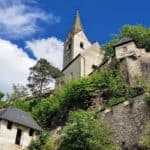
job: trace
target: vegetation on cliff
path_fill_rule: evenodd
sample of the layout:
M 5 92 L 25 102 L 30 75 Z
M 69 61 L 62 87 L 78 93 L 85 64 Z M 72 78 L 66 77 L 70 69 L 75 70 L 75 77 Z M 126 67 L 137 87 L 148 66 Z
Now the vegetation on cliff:
M 30 69 L 31 73 L 29 77 L 30 87 L 35 95 L 37 91 L 41 92 L 36 97 L 29 100 L 30 101 L 23 100 L 17 97 L 15 98 L 10 98 L 13 100 L 8 103 L 0 100 L 0 107 L 5 107 L 9 105 L 19 108 L 26 111 L 30 113 L 43 128 L 47 130 L 52 128 L 54 124 L 56 125 L 62 125 L 60 122 L 57 124 L 58 118 L 57 120 L 56 116 L 61 115 L 60 119 L 66 126 L 63 131 L 65 135 L 61 138 L 60 145 L 60 150 L 84 150 L 82 149 L 91 150 L 115 150 L 114 144 L 110 136 L 109 130 L 103 122 L 97 119 L 94 112 L 87 112 L 87 110 L 92 104 L 93 100 L 97 97 L 102 97 L 100 102 L 104 107 L 111 107 L 120 103 L 126 100 L 131 100 L 135 96 L 145 92 L 149 93 L 145 96 L 145 100 L 148 104 L 150 101 L 149 91 L 147 87 L 143 84 L 144 82 L 140 80 L 138 87 L 131 87 L 125 82 L 121 72 L 116 65 L 115 67 L 98 72 L 90 76 L 76 80 L 73 80 L 65 84 L 63 88 L 55 90 L 54 94 L 45 98 L 41 96 L 42 91 L 43 87 L 47 85 L 51 79 L 59 76 L 60 74 L 59 70 L 50 66 L 46 63 L 46 67 L 42 67 L 45 62 L 44 60 L 39 60 L 41 61 L 31 68 Z M 114 54 L 113 45 L 122 37 L 130 37 L 134 39 L 138 47 L 143 48 L 150 49 L 149 40 L 150 42 L 150 28 L 146 28 L 140 25 L 135 26 L 125 25 L 121 30 L 118 36 L 110 42 L 104 45 L 103 49 L 108 57 Z M 45 135 L 40 135 L 37 140 L 33 140 L 30 146 L 29 145 L 29 150 L 52 150 L 56 146 L 54 142 Z M 149 147 L 149 134 L 146 134 L 141 141 L 142 145 Z M 43 70 L 45 76 L 40 76 Z M 12 95 L 16 96 L 16 92 Z
M 92 112 L 88 112 L 81 110 L 73 112 L 75 111 L 70 112 L 68 121 L 66 126 L 64 130 L 65 130 L 65 134 L 60 145 L 60 150 L 102 150 L 116 150 L 116 149 L 113 142 L 112 141 L 109 131 L 105 124 L 103 123 L 98 119 L 96 117 Z

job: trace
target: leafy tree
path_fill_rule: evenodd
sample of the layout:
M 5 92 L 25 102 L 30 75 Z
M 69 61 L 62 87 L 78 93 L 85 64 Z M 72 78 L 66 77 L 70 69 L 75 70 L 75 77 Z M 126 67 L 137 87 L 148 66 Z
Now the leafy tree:
M 116 39 L 114 39 L 107 43 L 102 46 L 102 48 L 105 53 L 105 58 L 107 58 L 107 59 L 111 56 L 115 55 L 115 51 L 113 45 L 117 43 L 119 40 L 117 37 Z
M 62 75 L 61 74 L 60 70 L 57 68 L 56 68 L 50 64 L 47 60 L 41 58 L 41 59 L 37 61 L 37 62 L 34 66 L 30 68 L 30 74 L 28 78 L 29 83 L 28 83 L 27 87 L 28 86 L 33 94 L 40 95 L 42 94 L 44 88 L 45 88 L 50 84 L 48 83 L 52 82 L 52 79 L 55 79 Z
M 134 39 L 136 43 L 139 48 L 144 48 L 148 50 L 150 50 L 150 29 L 149 27 L 145 27 L 141 25 L 136 25 L 134 26 L 130 25 L 126 25 L 124 26 L 123 26 L 120 32 L 120 36 L 123 37 L 129 37 Z
M 27 87 L 24 86 L 20 84 L 15 85 L 14 83 L 12 86 L 12 92 L 13 93 L 9 94 L 6 95 L 8 100 L 10 100 L 14 101 L 23 97 L 28 96 L 28 91 Z
M 60 150 L 115 150 L 115 148 L 110 136 L 109 132 L 106 126 L 100 120 L 95 118 L 93 114 L 93 113 L 80 110 L 79 111 L 70 113 L 68 123 L 65 129 L 65 136 L 64 136 L 60 145 Z
M 105 52 L 105 56 L 107 57 L 111 57 L 109 56 L 114 55 L 115 52 L 113 47 L 121 38 L 125 37 L 129 37 L 135 40 L 137 47 L 141 48 L 145 48 L 147 51 L 150 50 L 150 29 L 149 27 L 145 27 L 141 25 L 124 25 L 120 30 L 120 32 L 117 37 L 116 35 L 115 38 L 114 38 L 109 42 L 103 45 L 102 48 Z
M 0 101 L 4 96 L 4 92 L 3 94 L 0 90 Z

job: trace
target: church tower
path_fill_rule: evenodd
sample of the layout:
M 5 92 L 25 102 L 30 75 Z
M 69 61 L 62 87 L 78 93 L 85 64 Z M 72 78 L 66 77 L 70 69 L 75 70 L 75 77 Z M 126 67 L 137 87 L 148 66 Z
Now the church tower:
M 64 48 L 63 63 L 63 67 L 62 71 L 64 75 L 63 78 L 64 83 L 65 81 L 75 79 L 89 75 L 93 70 L 92 66 L 94 65 L 98 66 L 102 63 L 104 56 L 101 50 L 100 46 L 98 42 L 96 42 L 92 44 L 90 43 L 85 34 L 83 28 L 80 18 L 79 12 L 77 10 L 75 18 L 74 23 L 71 30 L 68 34 L 66 39 L 64 43 Z
M 77 10 L 74 23 L 72 28 L 68 35 L 64 45 L 64 50 L 63 67 L 67 67 L 65 66 L 67 65 L 79 54 L 84 50 L 91 46 L 91 44 L 88 40 L 83 30 L 83 28 L 80 18 L 79 12 Z

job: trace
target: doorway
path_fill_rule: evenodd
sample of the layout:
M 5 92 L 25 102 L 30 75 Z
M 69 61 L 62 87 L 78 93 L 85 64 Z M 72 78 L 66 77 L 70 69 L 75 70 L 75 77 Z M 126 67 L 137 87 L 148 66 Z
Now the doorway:
M 15 144 L 20 145 L 21 138 L 22 134 L 22 130 L 21 129 L 17 129 L 16 140 L 15 139 Z

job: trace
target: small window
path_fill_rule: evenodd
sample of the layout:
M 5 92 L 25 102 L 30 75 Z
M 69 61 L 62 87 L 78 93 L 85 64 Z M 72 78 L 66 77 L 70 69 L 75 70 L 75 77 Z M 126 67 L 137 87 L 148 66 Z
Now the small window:
M 71 49 L 71 44 L 69 44 L 68 47 L 68 49 Z
M 12 125 L 13 123 L 9 121 L 8 121 L 7 125 L 7 129 L 12 129 Z
M 34 129 L 30 129 L 29 132 L 29 136 L 33 136 L 34 134 Z
M 127 47 L 123 47 L 123 51 L 126 52 L 127 52 Z
M 22 130 L 21 129 L 17 129 L 16 140 L 15 139 L 15 144 L 20 145 L 22 133 Z
M 80 48 L 84 49 L 84 45 L 83 42 L 80 42 Z
M 71 72 L 70 75 L 70 80 L 74 79 L 73 78 L 73 72 Z

